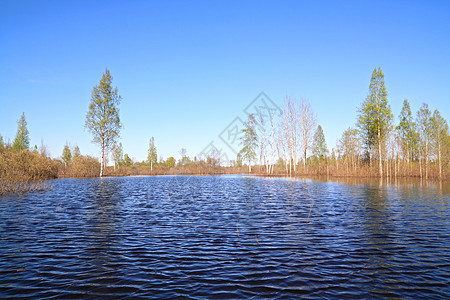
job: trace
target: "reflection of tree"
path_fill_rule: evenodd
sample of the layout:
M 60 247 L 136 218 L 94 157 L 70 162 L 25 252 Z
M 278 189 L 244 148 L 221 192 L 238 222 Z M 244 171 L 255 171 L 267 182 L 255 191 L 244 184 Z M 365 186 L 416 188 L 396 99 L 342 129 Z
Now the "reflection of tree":
M 119 203 L 119 180 L 110 178 L 100 178 L 93 183 L 89 192 L 86 207 L 86 230 L 85 235 L 87 239 L 86 257 L 91 260 L 91 263 L 101 270 L 107 268 L 109 262 L 111 257 L 109 256 L 114 252 L 117 236 L 116 232 L 118 220 L 117 211 Z
M 374 264 L 378 267 L 388 268 L 389 260 L 393 255 L 386 249 L 399 247 L 399 241 L 396 237 L 396 230 L 394 218 L 394 212 L 390 210 L 390 198 L 388 194 L 389 188 L 380 184 L 380 186 L 372 186 L 368 185 L 363 188 L 361 193 L 362 209 L 359 217 L 362 225 L 362 231 L 365 238 L 363 245 L 367 254 L 367 260 L 369 264 Z

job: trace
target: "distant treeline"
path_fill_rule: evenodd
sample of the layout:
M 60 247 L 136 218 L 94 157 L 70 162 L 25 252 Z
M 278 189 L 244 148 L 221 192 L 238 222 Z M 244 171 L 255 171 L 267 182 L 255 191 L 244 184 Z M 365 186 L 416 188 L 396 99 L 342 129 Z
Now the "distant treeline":
M 110 128 L 116 128 L 107 137 L 95 135 L 93 141 L 101 145 L 102 153 L 101 159 L 82 155 L 78 146 L 72 148 L 66 144 L 59 159 L 51 159 L 44 143 L 30 147 L 28 130 L 24 112 L 19 120 L 16 137 L 12 143 L 0 137 L 0 193 L 11 191 L 22 191 L 43 188 L 33 181 L 62 177 L 86 177 L 109 176 L 176 174 L 223 174 L 251 172 L 256 174 L 294 176 L 310 176 L 315 175 L 396 178 L 401 177 L 448 178 L 450 163 L 450 140 L 448 124 L 437 109 L 431 111 L 425 102 L 414 115 L 406 99 L 396 123 L 389 104 L 382 71 L 379 67 L 373 71 L 368 94 L 358 109 L 355 125 L 345 130 L 332 149 L 328 148 L 322 126 L 317 124 L 317 118 L 310 104 L 306 101 L 299 102 L 293 98 L 287 97 L 281 114 L 270 108 L 261 108 L 254 114 L 250 115 L 240 136 L 242 147 L 235 160 L 222 161 L 223 153 L 212 151 L 206 158 L 188 157 L 184 148 L 180 152 L 181 159 L 158 157 L 154 137 L 150 138 L 147 159 L 141 162 L 132 161 L 129 155 L 123 152 L 123 145 L 116 140 L 121 126 L 118 105 L 121 99 L 116 90 L 111 94 L 111 76 L 107 69 L 98 87 L 94 88 L 92 101 L 86 120 L 86 127 L 99 131 L 96 124 L 104 124 L 97 119 L 103 115 L 94 110 L 103 105 L 112 112 L 114 123 Z M 113 166 L 107 166 L 109 157 Z

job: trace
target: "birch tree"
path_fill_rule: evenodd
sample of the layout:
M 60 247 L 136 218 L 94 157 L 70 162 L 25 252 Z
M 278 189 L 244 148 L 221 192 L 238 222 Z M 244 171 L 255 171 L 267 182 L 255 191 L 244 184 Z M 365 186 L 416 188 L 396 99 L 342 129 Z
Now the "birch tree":
M 316 118 L 309 102 L 303 100 L 300 106 L 300 124 L 299 122 L 300 128 L 302 146 L 303 164 L 304 170 L 306 167 L 307 151 L 310 147 L 312 140 L 314 128 L 316 127 Z
M 370 152 L 370 150 L 374 142 L 378 149 L 379 172 L 379 176 L 383 177 L 383 167 L 382 163 L 383 153 L 383 145 L 391 129 L 392 125 L 393 117 L 390 106 L 387 100 L 387 94 L 384 82 L 384 75 L 381 70 L 381 67 L 373 71 L 369 89 L 369 93 L 362 105 L 359 111 L 358 126 L 361 130 L 365 142 Z
M 67 166 L 67 165 L 71 163 L 72 159 L 72 154 L 70 148 L 68 144 L 66 144 L 63 149 L 62 155 L 61 157 L 65 165 L 66 168 Z
M 447 123 L 445 119 L 441 116 L 439 111 L 437 109 L 433 112 L 433 116 L 431 118 L 431 134 L 434 152 L 437 157 L 438 161 L 439 171 L 439 177 L 442 178 L 442 156 L 443 148 L 446 142 L 448 135 L 449 128 Z
M 258 118 L 259 124 L 258 128 L 259 130 L 260 152 L 260 158 L 265 166 L 266 173 L 268 174 L 272 173 L 275 153 L 275 138 L 274 115 L 274 109 L 267 108 L 263 109 L 258 109 Z
M 120 133 L 122 126 L 119 115 L 119 105 L 122 99 L 118 92 L 117 88 L 112 88 L 112 76 L 107 68 L 100 81 L 99 85 L 94 86 L 91 97 L 91 102 L 89 106 L 89 110 L 86 116 L 85 126 L 92 135 L 94 143 L 99 145 L 101 149 L 101 162 L 100 177 L 104 176 L 103 175 L 106 159 L 105 158 L 107 152 L 115 143 Z
M 415 130 L 415 125 L 408 100 L 405 99 L 403 103 L 402 109 L 399 118 L 399 125 L 397 126 L 397 130 L 400 138 L 403 155 L 403 159 L 409 163 L 412 159 L 417 142 L 417 136 Z
M 76 145 L 73 150 L 73 159 L 77 159 L 76 158 L 81 156 L 81 153 L 79 147 Z
M 269 167 L 267 151 L 266 132 L 266 117 L 263 111 L 263 109 L 259 109 L 258 114 L 259 127 L 258 125 L 259 132 L 260 150 L 260 159 L 262 163 L 263 163 L 265 167 L 266 173 L 269 173 Z
M 151 137 L 149 143 L 148 155 L 147 160 L 150 165 L 151 169 L 151 172 L 153 169 L 153 165 L 157 163 L 157 152 L 156 147 L 154 141 L 154 137 Z
M 421 107 L 417 113 L 417 121 L 419 132 L 419 139 L 420 143 L 419 148 L 419 156 L 420 176 L 423 177 L 422 170 L 422 162 L 425 157 L 425 178 L 428 178 L 429 162 L 429 146 L 431 135 L 431 113 L 427 105 L 429 104 L 423 103 Z
M 357 129 L 349 128 L 343 132 L 342 137 L 338 141 L 337 146 L 337 150 L 339 154 L 341 154 L 346 163 L 347 169 L 347 173 L 349 173 L 349 166 L 352 166 L 354 172 L 356 172 L 358 161 L 358 156 L 360 152 L 360 147 Z
M 251 173 L 251 165 L 252 161 L 256 158 L 256 154 L 255 150 L 257 146 L 257 136 L 255 128 L 255 118 L 253 114 L 250 114 L 248 120 L 246 123 L 246 128 L 242 129 L 243 134 L 241 138 L 242 140 L 243 147 L 241 151 L 242 158 L 248 161 L 249 173 Z
M 286 100 L 281 122 L 280 124 L 281 130 L 280 134 L 283 145 L 283 152 L 285 156 L 285 160 L 290 174 L 292 173 L 292 168 L 295 173 L 297 164 L 298 142 L 298 136 L 297 132 L 298 126 L 298 120 L 297 105 L 295 99 L 287 97 Z
M 116 169 L 116 165 L 119 170 L 121 165 L 123 161 L 123 148 L 122 143 L 117 143 L 113 146 L 112 151 L 112 156 L 114 163 L 114 170 Z
M 328 151 L 326 143 L 324 134 L 321 125 L 318 125 L 313 138 L 312 153 L 317 159 L 319 161 L 321 161 L 327 157 Z

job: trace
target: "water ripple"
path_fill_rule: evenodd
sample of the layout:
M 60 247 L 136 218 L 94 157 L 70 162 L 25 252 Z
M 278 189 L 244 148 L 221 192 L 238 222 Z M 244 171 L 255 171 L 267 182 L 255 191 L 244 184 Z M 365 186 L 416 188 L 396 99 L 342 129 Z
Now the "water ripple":
M 449 196 L 432 187 L 363 185 L 350 185 L 319 181 L 259 178 L 240 176 L 158 176 L 137 178 L 65 179 L 54 181 L 54 190 L 20 195 L 8 195 L 0 197 L 0 298 L 172 298 L 194 299 L 203 298 L 273 298 L 278 299 L 357 298 L 450 298 L 450 207 Z

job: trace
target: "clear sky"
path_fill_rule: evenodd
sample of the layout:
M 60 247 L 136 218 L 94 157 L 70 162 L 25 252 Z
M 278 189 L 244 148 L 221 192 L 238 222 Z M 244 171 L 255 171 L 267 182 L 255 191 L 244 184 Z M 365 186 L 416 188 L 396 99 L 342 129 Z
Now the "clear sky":
M 121 139 L 125 152 L 138 161 L 146 159 L 149 137 L 154 136 L 159 156 L 179 158 L 179 150 L 186 147 L 188 156 L 198 155 L 212 140 L 218 148 L 227 148 L 217 136 L 237 117 L 245 119 L 244 109 L 262 90 L 281 108 L 286 95 L 309 101 L 317 115 L 318 122 L 324 129 L 328 147 L 332 148 L 344 130 L 355 124 L 357 108 L 367 95 L 371 74 L 374 68 L 380 66 L 384 72 L 389 102 L 397 118 L 404 98 L 409 100 L 414 113 L 424 101 L 433 110 L 437 108 L 448 121 L 450 116 L 450 1 L 153 1 L 40 1 L 2 0 L 0 4 L 0 135 L 13 141 L 21 113 L 25 112 L 32 145 L 46 143 L 53 157 L 60 156 L 65 142 L 79 146 L 82 153 L 98 157 L 100 152 L 83 126 L 93 86 L 98 84 L 104 70 L 108 68 L 123 100 L 120 107 L 121 119 L 124 125 Z

